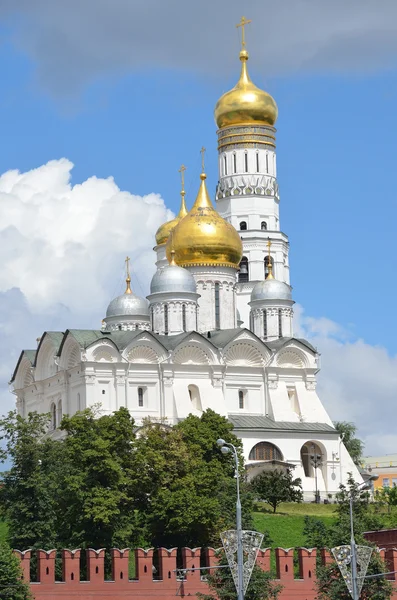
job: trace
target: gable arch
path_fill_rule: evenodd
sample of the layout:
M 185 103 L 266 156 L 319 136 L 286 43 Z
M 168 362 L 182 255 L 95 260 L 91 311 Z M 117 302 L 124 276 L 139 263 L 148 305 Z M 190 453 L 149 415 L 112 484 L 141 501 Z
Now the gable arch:
M 139 344 L 129 350 L 127 354 L 127 359 L 130 363 L 153 364 L 157 364 L 159 361 L 159 356 L 157 352 L 151 346 L 143 344 Z
M 293 348 L 289 348 L 282 351 L 277 357 L 277 365 L 281 367 L 288 368 L 295 368 L 299 369 L 304 368 L 308 366 L 307 359 L 303 352 L 297 349 Z
M 67 335 L 69 336 L 66 338 L 61 350 L 61 354 L 59 360 L 59 367 L 65 370 L 68 370 L 80 364 L 81 360 L 81 352 L 79 344 L 76 341 L 71 335 Z
M 31 362 L 28 358 L 24 357 L 21 361 L 19 365 L 17 373 L 15 378 L 14 389 L 23 389 L 27 387 L 33 383 L 34 379 L 32 371 L 32 366 Z
M 186 364 L 209 365 L 211 361 L 211 359 L 207 352 L 201 347 L 197 345 L 192 343 L 188 343 L 176 349 L 173 355 L 172 360 L 173 364 L 179 364 L 183 365 Z
M 227 365 L 234 366 L 263 367 L 265 361 L 263 355 L 255 345 L 245 341 L 238 341 L 231 344 L 225 354 L 225 361 Z
M 118 362 L 120 358 L 118 350 L 112 341 L 108 339 L 102 339 L 92 344 L 87 348 L 86 353 L 86 360 L 98 363 L 101 362 Z
M 38 352 L 36 359 L 36 368 L 35 373 L 36 377 L 36 381 L 44 380 L 52 376 L 56 373 L 58 369 L 55 361 L 56 359 L 57 348 L 52 340 L 49 336 L 45 336 L 41 343 L 39 347 Z

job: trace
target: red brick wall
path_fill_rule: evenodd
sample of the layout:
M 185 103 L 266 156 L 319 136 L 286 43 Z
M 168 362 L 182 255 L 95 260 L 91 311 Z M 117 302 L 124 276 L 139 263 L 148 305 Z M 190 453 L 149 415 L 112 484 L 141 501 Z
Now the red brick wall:
M 164 600 L 173 600 L 177 597 L 189 596 L 194 597 L 197 592 L 208 592 L 206 581 L 202 581 L 200 571 L 188 571 L 200 566 L 200 549 L 182 548 L 183 567 L 187 569 L 182 578 L 176 571 L 177 559 L 177 549 L 160 548 L 158 552 L 158 565 L 156 579 L 153 579 L 153 549 L 120 550 L 112 549 L 112 581 L 105 580 L 104 573 L 105 550 L 87 550 L 87 581 L 80 581 L 80 550 L 63 550 L 62 555 L 62 581 L 55 581 L 55 565 L 56 551 L 38 550 L 38 582 L 31 582 L 31 588 L 36 600 L 98 600 L 118 600 L 135 598 L 141 600 L 160 598 Z M 294 575 L 294 549 L 276 548 L 275 553 L 277 579 L 284 586 L 279 600 L 315 600 L 315 574 L 317 550 L 296 549 L 300 574 Z M 25 579 L 29 581 L 31 551 L 20 552 L 14 551 L 21 561 Z M 390 571 L 397 570 L 397 549 L 382 551 Z M 259 566 L 265 570 L 270 569 L 271 551 L 268 549 L 259 551 L 257 559 Z M 129 552 L 135 552 L 136 579 L 128 580 Z M 207 549 L 206 554 L 206 565 L 216 565 L 215 549 Z M 320 555 L 323 563 L 330 562 L 330 554 L 321 548 Z M 397 600 L 397 587 L 392 599 Z

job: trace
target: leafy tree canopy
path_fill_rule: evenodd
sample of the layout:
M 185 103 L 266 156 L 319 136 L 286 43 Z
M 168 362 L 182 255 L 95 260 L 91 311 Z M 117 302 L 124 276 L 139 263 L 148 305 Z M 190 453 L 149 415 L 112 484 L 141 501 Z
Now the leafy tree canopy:
M 10 548 L 6 544 L 0 543 L 0 597 L 9 600 L 31 600 L 32 598 L 29 585 L 21 580 L 22 574 L 19 559 L 15 556 L 13 554 Z
M 364 444 L 362 440 L 361 440 L 356 437 L 357 430 L 356 426 L 352 423 L 347 422 L 343 421 L 339 422 L 334 422 L 334 427 L 338 432 L 347 450 L 353 461 L 357 466 L 361 466 L 362 457 L 364 448 Z
M 299 502 L 303 501 L 302 483 L 300 478 L 294 478 L 291 468 L 284 471 L 276 469 L 277 470 L 266 471 L 254 477 L 251 483 L 251 488 L 258 499 L 263 501 L 270 505 L 275 513 L 280 503 L 285 502 Z

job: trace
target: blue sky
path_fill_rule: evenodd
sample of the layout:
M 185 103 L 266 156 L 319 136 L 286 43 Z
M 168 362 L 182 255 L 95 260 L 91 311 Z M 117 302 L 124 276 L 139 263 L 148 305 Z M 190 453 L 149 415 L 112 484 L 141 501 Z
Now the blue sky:
M 201 145 L 207 148 L 206 163 L 210 189 L 214 191 L 217 179 L 216 129 L 212 111 L 219 96 L 237 81 L 239 41 L 234 25 L 240 19 L 241 5 L 236 1 L 219 0 L 211 14 L 212 3 L 205 1 L 207 21 L 193 7 L 182 14 L 187 20 L 178 26 L 183 4 L 178 0 L 168 3 L 168 14 L 155 2 L 98 1 L 93 15 L 93 1 L 69 1 L 68 6 L 37 0 L 34 10 L 25 0 L 6 1 L 0 12 L 4 22 L 0 34 L 0 71 L 3 75 L 0 102 L 0 174 L 12 169 L 27 172 L 64 157 L 73 163 L 72 186 L 94 176 L 99 179 L 113 177 L 118 188 L 139 196 L 159 194 L 170 210 L 179 209 L 179 165 L 185 163 L 188 204 L 193 202 L 198 186 Z M 395 229 L 397 206 L 395 195 L 395 153 L 397 82 L 397 9 L 385 0 L 382 13 L 375 12 L 372 2 L 335 2 L 332 10 L 326 3 L 296 0 L 273 9 L 270 31 L 267 12 L 271 3 L 254 1 L 243 8 L 254 20 L 247 31 L 250 73 L 256 84 L 274 95 L 279 108 L 277 146 L 281 225 L 291 242 L 290 264 L 294 298 L 314 320 L 326 319 L 338 325 L 327 329 L 326 335 L 353 344 L 360 338 L 371 348 L 381 347 L 392 360 L 397 353 L 394 307 L 396 262 Z M 121 270 L 108 269 L 102 292 L 110 298 L 120 282 Z M 81 325 L 83 317 L 65 301 L 62 311 Z M 0 286 L 2 293 L 19 285 L 10 278 Z M 148 284 L 137 266 L 135 276 L 142 289 Z M 132 224 L 129 253 L 134 256 L 134 228 Z M 31 309 L 37 315 L 37 306 L 23 290 Z M 14 344 L 28 343 L 16 332 Z M 300 14 L 305 26 L 297 27 L 296 14 Z M 222 8 L 228 7 L 228 17 L 222 21 Z M 47 328 L 44 314 L 36 321 Z M 101 310 L 94 308 L 96 321 Z

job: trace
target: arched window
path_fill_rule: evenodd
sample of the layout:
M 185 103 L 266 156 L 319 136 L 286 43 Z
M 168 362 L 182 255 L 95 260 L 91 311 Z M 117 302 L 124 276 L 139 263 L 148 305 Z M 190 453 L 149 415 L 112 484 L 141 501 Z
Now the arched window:
M 215 283 L 215 329 L 220 329 L 220 287 L 219 283 Z
M 245 221 L 241 221 L 239 227 L 241 231 L 243 231 L 247 230 L 247 223 Z
M 268 332 L 267 317 L 267 311 L 265 308 L 263 311 L 263 333 L 264 339 L 267 339 Z
M 267 230 L 267 223 L 264 221 L 262 221 L 261 224 L 261 230 Z
M 259 168 L 259 154 L 257 151 L 256 156 L 256 169 L 258 173 L 260 169 Z
M 144 391 L 142 387 L 139 387 L 138 390 L 138 405 L 139 407 L 143 407 L 144 405 Z
M 244 155 L 245 167 L 245 172 L 248 172 L 248 155 L 246 151 Z
M 59 425 L 62 420 L 62 402 L 63 401 L 59 400 L 57 406 L 57 426 L 59 426 Z
M 268 276 L 269 272 L 269 257 L 267 254 L 264 259 L 264 266 L 265 280 Z M 273 257 L 270 257 L 270 263 L 271 261 L 273 276 L 274 274 L 274 261 Z
M 243 390 L 239 390 L 238 394 L 239 400 L 239 409 L 244 409 L 244 392 Z
M 282 320 L 282 309 L 279 309 L 278 312 L 278 330 L 279 338 L 281 338 L 283 337 Z
M 167 335 L 168 335 L 168 305 L 165 305 L 164 308 L 164 334 Z
M 188 388 L 189 396 L 192 403 L 193 407 L 194 408 L 199 411 L 202 411 L 202 407 L 199 388 L 195 385 L 189 385 Z
M 249 455 L 249 460 L 276 460 L 281 461 L 283 460 L 283 456 L 279 449 L 273 444 L 269 442 L 260 442 L 253 447 Z
M 304 470 L 305 477 L 314 477 L 316 468 L 318 469 L 322 467 L 322 465 L 326 458 L 323 453 L 319 445 L 314 442 L 306 442 L 302 447 L 300 452 L 301 456 L 302 465 Z
M 51 406 L 50 410 L 51 416 L 51 429 L 54 430 L 56 429 L 56 418 L 57 414 L 56 407 L 55 403 L 52 403 Z
M 184 332 L 186 332 L 186 306 L 184 303 L 182 306 L 182 327 Z
M 234 173 L 238 172 L 237 171 L 237 166 L 236 153 L 234 153 L 233 156 L 233 161 Z
M 227 175 L 227 160 L 226 155 L 223 156 L 224 164 L 224 175 Z
M 268 153 L 266 153 L 266 173 L 270 172 L 269 171 L 268 160 Z
M 245 282 L 249 281 L 248 257 L 242 257 L 240 264 L 240 269 L 238 274 L 238 278 L 239 282 Z

